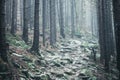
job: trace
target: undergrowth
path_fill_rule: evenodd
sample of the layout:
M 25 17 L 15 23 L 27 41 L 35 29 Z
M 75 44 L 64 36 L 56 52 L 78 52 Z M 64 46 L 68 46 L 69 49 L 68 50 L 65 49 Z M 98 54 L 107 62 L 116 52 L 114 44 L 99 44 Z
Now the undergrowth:
M 21 37 L 17 35 L 13 36 L 12 34 L 8 33 L 6 35 L 7 43 L 8 41 L 9 45 L 22 48 L 23 49 L 28 49 L 30 47 L 20 38 Z

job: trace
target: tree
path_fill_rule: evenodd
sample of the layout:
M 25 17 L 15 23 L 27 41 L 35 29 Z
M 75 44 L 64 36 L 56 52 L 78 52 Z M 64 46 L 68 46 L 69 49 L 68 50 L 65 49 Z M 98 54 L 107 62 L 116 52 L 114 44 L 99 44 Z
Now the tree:
M 47 25 L 46 26 L 47 22 L 46 21 L 47 17 L 46 19 L 47 13 L 46 15 L 47 11 L 47 0 L 43 0 L 43 6 L 42 4 L 43 9 L 42 13 L 43 11 L 42 15 L 43 19 L 42 17 L 43 21 L 42 25 L 43 37 L 43 46 L 45 46 L 45 29 Z
M 16 26 L 17 22 L 17 0 L 13 0 L 12 5 L 12 19 L 11 30 L 11 34 L 14 35 L 15 35 L 16 31 L 17 24 Z
M 6 48 L 7 44 L 6 46 L 5 32 L 5 0 L 0 0 L 0 57 L 5 61 L 7 61 L 7 52 Z
M 69 4 L 69 0 L 65 0 L 65 27 L 67 27 L 68 29 L 69 25 L 68 22 L 69 24 L 69 16 L 68 13 L 69 15 L 69 10 L 68 9 L 69 5 L 67 4 Z M 66 29 L 65 28 L 65 30 L 66 30 Z
M 120 78 L 120 0 L 112 0 L 113 2 L 114 16 L 114 25 L 115 31 L 116 43 L 117 57 L 117 67 L 119 71 L 119 80 Z
M 59 13 L 60 11 L 59 15 L 60 13 L 59 18 L 60 22 L 59 20 L 60 24 L 60 35 L 64 38 L 65 38 L 64 27 L 64 22 L 63 9 L 63 0 L 59 0 L 59 4 L 60 2 L 59 7 L 60 8 L 59 11 L 60 9 Z
M 23 19 L 24 17 L 23 26 L 23 33 L 22 38 L 25 42 L 26 44 L 28 41 L 28 14 L 26 14 L 30 12 L 27 11 L 28 6 L 26 5 L 28 4 L 27 1 L 28 0 L 24 0 L 23 3 L 23 7 L 24 11 L 23 9 L 24 14 L 22 15 L 24 15 Z
M 19 2 L 20 2 L 19 6 L 20 4 L 19 9 L 20 7 L 19 11 L 20 9 L 20 19 L 19 17 L 20 20 L 19 25 L 21 26 L 20 30 L 21 29 L 22 32 L 23 30 L 23 24 L 24 18 L 23 20 L 24 16 L 23 18 L 24 12 L 23 14 L 24 10 L 23 12 L 24 8 L 23 10 L 24 6 L 23 7 L 24 2 L 23 4 L 24 0 L 20 0 Z
M 76 1 L 72 0 L 71 1 L 71 37 L 73 38 L 75 33 L 75 29 L 74 16 L 74 2 Z
M 34 52 L 39 53 L 39 0 L 35 0 L 35 10 L 34 15 L 35 13 L 34 18 L 34 35 L 33 44 L 31 50 L 32 51 L 36 51 Z
M 99 14 L 99 38 L 100 42 L 99 40 L 100 44 L 100 48 L 101 52 L 100 50 L 101 56 L 101 60 L 104 61 L 105 65 L 104 63 L 105 69 L 106 70 L 104 71 L 109 72 L 110 68 L 109 64 L 111 59 L 110 57 L 113 53 L 114 55 L 114 47 L 112 46 L 114 46 L 113 31 L 113 27 L 111 23 L 112 23 L 112 20 L 111 7 L 112 9 L 111 5 L 111 1 L 100 0 L 99 4 L 100 2 L 99 8 L 100 6 L 99 11 L 100 9 Z
M 11 15 L 12 11 L 11 13 L 12 7 L 12 3 L 11 5 L 12 1 L 13 0 L 8 0 L 10 1 L 6 1 L 5 4 L 5 15 L 6 13 L 5 17 L 6 23 L 6 28 L 9 29 L 11 25 Z
M 50 2 L 50 45 L 52 45 L 53 46 L 56 42 L 56 13 L 55 4 L 55 0 L 50 0 L 49 4 Z
M 33 5 L 34 1 L 35 0 L 31 0 L 31 12 L 30 16 L 31 15 L 30 21 L 30 25 L 31 31 L 34 25 L 34 3 Z
M 103 23 L 103 19 L 102 14 L 103 16 L 103 11 L 102 11 L 103 9 L 102 2 L 103 4 L 102 0 L 98 0 L 98 17 L 99 21 L 98 19 L 99 23 L 98 21 L 99 27 L 99 37 L 100 51 L 100 61 L 103 62 L 104 60 L 104 53 L 105 55 L 104 48 L 105 50 L 104 45 L 104 31 L 103 33 L 104 29 L 103 31 L 104 28 Z
M 90 23 L 92 34 L 91 35 L 98 38 L 97 35 L 98 37 L 98 30 L 97 27 L 98 29 L 97 25 L 98 27 L 97 21 L 98 23 L 97 18 L 97 11 L 96 13 L 97 9 L 96 0 L 92 0 L 90 6 L 90 11 L 91 21 L 90 19 L 91 23 Z

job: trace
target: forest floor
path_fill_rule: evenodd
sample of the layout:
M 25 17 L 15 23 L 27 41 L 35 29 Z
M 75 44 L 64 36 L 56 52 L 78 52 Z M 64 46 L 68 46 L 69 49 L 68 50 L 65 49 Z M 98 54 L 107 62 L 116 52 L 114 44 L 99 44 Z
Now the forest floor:
M 25 48 L 30 48 L 26 45 L 22 45 L 24 43 L 21 41 L 16 41 L 17 44 L 11 45 L 10 48 L 10 56 L 11 64 L 12 64 L 14 68 L 12 68 L 13 73 L 16 79 L 17 80 L 117 80 L 117 72 L 114 65 L 112 67 L 111 65 L 111 70 L 109 74 L 104 72 L 104 68 L 102 64 L 99 63 L 99 55 L 97 49 L 96 50 L 96 61 L 93 60 L 92 51 L 90 48 L 90 47 L 95 46 L 97 45 L 94 43 L 89 43 L 82 39 L 65 39 L 67 40 L 62 40 L 56 43 L 55 47 L 52 49 L 46 48 L 48 49 L 40 49 L 40 57 L 38 54 L 30 53 L 28 49 L 27 51 Z M 6 79 L 4 80 L 8 80 L 10 79 Z M 13 42 L 14 44 L 14 41 L 10 41 Z M 24 48 L 22 47 L 24 46 Z M 17 46 L 14 46 L 15 45 Z M 18 78 L 20 79 L 17 79 Z

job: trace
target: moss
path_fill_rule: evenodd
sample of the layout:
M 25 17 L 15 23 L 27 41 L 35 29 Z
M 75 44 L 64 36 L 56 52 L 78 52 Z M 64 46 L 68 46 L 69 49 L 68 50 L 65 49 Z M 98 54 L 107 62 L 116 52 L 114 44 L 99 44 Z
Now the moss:
M 14 36 L 9 33 L 7 33 L 6 36 L 7 42 L 12 46 L 19 47 L 24 49 L 28 49 L 30 47 L 27 45 L 26 44 L 20 37 L 21 36 L 16 35 Z

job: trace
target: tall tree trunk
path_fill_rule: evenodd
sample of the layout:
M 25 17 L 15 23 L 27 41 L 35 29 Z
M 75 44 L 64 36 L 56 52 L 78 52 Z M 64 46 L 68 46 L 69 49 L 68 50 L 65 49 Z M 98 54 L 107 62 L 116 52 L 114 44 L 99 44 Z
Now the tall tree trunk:
M 7 52 L 6 48 L 7 44 L 6 46 L 5 32 L 5 0 L 0 0 L 0 56 L 3 60 L 7 62 Z
M 52 45 L 53 46 L 56 42 L 56 13 L 55 4 L 55 0 L 50 0 L 50 45 Z
M 9 19 L 10 15 L 9 17 L 10 11 L 9 6 L 10 8 L 10 2 L 11 0 L 7 1 L 6 0 L 5 7 L 5 13 L 6 15 L 5 16 L 6 26 L 8 30 L 9 24 Z
M 63 13 L 64 15 L 63 10 L 63 0 L 59 0 L 59 4 L 60 2 L 59 6 L 60 10 L 59 8 L 60 12 L 59 10 L 60 14 L 59 16 L 60 20 L 59 18 L 60 22 L 60 35 L 64 38 L 65 38 L 64 27 L 65 27 L 64 24 L 64 17 Z
M 114 22 L 115 32 L 116 42 L 117 56 L 117 67 L 119 71 L 119 80 L 120 80 L 120 0 L 112 0 L 113 2 L 114 16 Z
M 74 7 L 74 2 L 76 1 L 72 0 L 71 1 L 71 36 L 73 39 L 75 32 L 75 28 L 74 15 L 74 10 L 75 12 Z
M 34 18 L 34 35 L 33 44 L 31 50 L 37 52 L 35 53 L 39 53 L 39 0 L 35 0 L 35 10 L 34 15 L 35 13 Z
M 105 67 L 105 71 L 108 72 L 109 72 L 110 66 L 109 65 L 111 53 L 112 55 L 114 52 L 113 48 L 114 44 L 114 39 L 112 38 L 113 36 L 113 27 L 111 23 L 112 22 L 111 7 L 110 8 L 111 4 L 111 1 L 100 0 L 100 5 L 98 6 L 100 6 L 99 10 L 100 8 L 99 15 L 99 37 L 100 41 L 98 42 L 100 42 L 101 58 L 102 61 L 106 61 L 104 62 L 105 64 L 104 63 Z M 113 45 L 110 45 L 111 44 Z
M 24 0 L 23 3 L 23 8 L 24 10 L 23 11 L 24 15 L 23 13 L 24 17 L 22 18 L 24 18 L 23 25 L 23 33 L 22 38 L 25 42 L 26 44 L 28 41 L 28 16 L 27 18 L 28 14 L 26 14 L 30 12 L 27 12 L 27 3 L 28 5 L 27 0 Z
M 17 28 L 16 23 L 16 16 L 14 15 L 18 14 L 16 12 L 16 6 L 17 8 L 16 4 L 16 0 L 13 0 L 12 7 L 12 19 L 11 30 L 11 34 L 14 35 L 15 35 L 16 31 L 16 26 Z
M 47 17 L 46 12 L 47 14 L 47 0 L 43 0 L 43 6 L 42 4 L 43 9 L 42 13 L 43 11 L 42 15 L 43 19 L 42 17 L 43 21 L 42 25 L 43 37 L 43 46 L 45 46 L 45 36 L 46 38 L 45 34 L 46 32 L 45 31 L 47 24 L 46 19 L 47 19 L 46 15 Z
M 23 20 L 24 22 L 23 17 L 23 11 L 24 13 L 23 8 L 23 0 L 18 1 L 20 2 L 20 24 L 21 28 L 20 26 L 21 31 L 23 31 Z
M 12 0 L 9 0 L 9 13 L 6 14 L 9 14 L 8 25 L 9 23 L 8 27 L 9 25 L 9 31 L 10 31 L 12 19 Z
M 32 31 L 34 24 L 34 3 L 33 5 L 34 1 L 35 0 L 31 0 L 31 5 L 30 16 L 31 16 L 30 21 L 30 28 Z
M 105 50 L 104 45 L 104 35 L 103 30 L 104 32 L 103 28 L 104 30 L 103 23 L 103 19 L 102 14 L 103 16 L 103 10 L 102 12 L 103 9 L 102 2 L 103 4 L 102 0 L 98 0 L 98 17 L 99 21 L 98 19 L 99 23 L 98 21 L 99 25 L 99 37 L 100 51 L 100 60 L 102 64 L 104 60 L 104 55 L 105 53 L 104 48 Z

